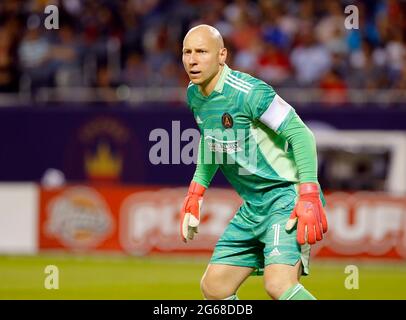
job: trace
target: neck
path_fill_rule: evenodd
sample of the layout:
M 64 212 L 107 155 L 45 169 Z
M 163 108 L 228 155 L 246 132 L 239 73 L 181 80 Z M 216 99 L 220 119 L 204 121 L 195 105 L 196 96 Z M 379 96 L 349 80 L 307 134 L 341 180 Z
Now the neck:
M 220 66 L 219 70 L 218 71 L 212 78 L 207 80 L 207 82 L 200 85 L 199 85 L 201 93 L 205 96 L 209 96 L 211 94 L 215 87 L 218 81 L 223 70 L 224 66 Z

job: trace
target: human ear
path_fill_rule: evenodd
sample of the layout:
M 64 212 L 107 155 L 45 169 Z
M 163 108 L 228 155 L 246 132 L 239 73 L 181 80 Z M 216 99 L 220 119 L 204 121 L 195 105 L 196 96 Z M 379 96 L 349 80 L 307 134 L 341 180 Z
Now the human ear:
M 220 48 L 219 57 L 219 63 L 222 67 L 224 65 L 227 57 L 227 50 L 226 48 L 222 48 L 221 50 Z

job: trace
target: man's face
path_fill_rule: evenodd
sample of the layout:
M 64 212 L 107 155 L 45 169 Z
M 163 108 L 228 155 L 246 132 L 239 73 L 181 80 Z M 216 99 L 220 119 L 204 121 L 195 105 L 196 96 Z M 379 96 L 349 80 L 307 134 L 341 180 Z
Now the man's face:
M 204 31 L 198 30 L 186 36 L 184 43 L 182 59 L 184 67 L 191 81 L 197 85 L 207 86 L 213 78 L 219 71 L 220 67 L 220 63 L 224 63 L 222 53 L 226 49 L 221 49 L 215 39 L 209 35 Z

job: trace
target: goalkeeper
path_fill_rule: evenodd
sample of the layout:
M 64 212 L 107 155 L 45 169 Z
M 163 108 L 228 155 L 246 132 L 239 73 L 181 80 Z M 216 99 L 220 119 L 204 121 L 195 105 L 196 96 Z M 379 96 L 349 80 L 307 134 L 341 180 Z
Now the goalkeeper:
M 191 29 L 184 38 L 182 56 L 184 67 L 191 81 L 187 90 L 187 101 L 201 132 L 197 167 L 181 210 L 180 230 L 183 241 L 192 240 L 197 231 L 204 193 L 219 168 L 242 198 L 243 203 L 216 244 L 211 260 L 201 280 L 201 289 L 205 299 L 237 299 L 237 289 L 250 274 L 263 274 L 266 292 L 274 299 L 316 299 L 299 282 L 300 276 L 309 274 L 310 245 L 320 241 L 327 230 L 327 222 L 323 207 L 324 200 L 317 178 L 317 157 L 314 136 L 298 116 L 293 108 L 286 102 L 266 83 L 247 74 L 232 70 L 226 64 L 227 50 L 217 29 L 207 25 L 200 25 Z

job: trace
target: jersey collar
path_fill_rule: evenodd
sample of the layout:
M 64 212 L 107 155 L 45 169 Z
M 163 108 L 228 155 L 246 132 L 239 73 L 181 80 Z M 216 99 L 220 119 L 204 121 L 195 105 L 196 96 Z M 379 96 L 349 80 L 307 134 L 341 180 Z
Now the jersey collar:
M 226 63 L 224 66 L 220 76 L 218 80 L 214 89 L 214 91 L 219 92 L 217 93 L 222 93 L 222 92 L 224 85 L 225 79 L 230 72 L 231 74 L 231 70 Z

